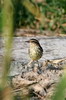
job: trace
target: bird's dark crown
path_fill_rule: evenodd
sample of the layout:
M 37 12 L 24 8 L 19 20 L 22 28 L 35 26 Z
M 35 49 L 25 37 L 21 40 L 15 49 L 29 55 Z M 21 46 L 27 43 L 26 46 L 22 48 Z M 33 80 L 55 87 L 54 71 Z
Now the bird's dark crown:
M 29 41 L 25 41 L 31 43 L 36 43 L 34 44 L 40 45 L 38 40 L 36 39 L 30 39 Z
M 39 43 L 38 42 L 38 40 L 34 39 L 30 39 L 29 42 Z
M 36 39 L 30 39 L 29 42 L 31 43 L 35 43 L 36 45 L 40 45 L 38 40 Z

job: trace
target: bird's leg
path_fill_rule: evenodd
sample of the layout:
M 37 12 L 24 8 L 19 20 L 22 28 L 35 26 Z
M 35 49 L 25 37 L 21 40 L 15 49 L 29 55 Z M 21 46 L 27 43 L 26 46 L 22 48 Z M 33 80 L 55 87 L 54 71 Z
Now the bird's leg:
M 32 69 L 34 72 L 34 60 L 32 60 L 27 64 L 28 68 Z
M 33 61 L 32 59 L 27 65 L 29 66 Z
M 37 72 L 39 73 L 37 74 L 41 74 L 42 71 L 40 65 L 39 61 L 37 59 L 38 68 Z
M 36 63 L 39 61 L 32 61 L 34 62 L 32 67 L 33 71 L 33 72 L 37 72 L 38 68 L 38 64 Z
M 37 62 L 39 68 L 39 61 L 37 59 L 36 63 Z

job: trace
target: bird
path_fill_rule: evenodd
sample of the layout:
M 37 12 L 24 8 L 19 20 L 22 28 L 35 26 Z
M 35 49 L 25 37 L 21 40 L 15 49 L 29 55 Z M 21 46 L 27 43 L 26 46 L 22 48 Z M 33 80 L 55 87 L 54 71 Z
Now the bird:
M 30 63 L 34 61 L 37 61 L 42 57 L 43 53 L 43 49 L 40 44 L 38 40 L 37 39 L 33 39 L 33 38 L 27 41 L 29 43 L 29 47 L 28 52 L 29 56 L 31 59 Z

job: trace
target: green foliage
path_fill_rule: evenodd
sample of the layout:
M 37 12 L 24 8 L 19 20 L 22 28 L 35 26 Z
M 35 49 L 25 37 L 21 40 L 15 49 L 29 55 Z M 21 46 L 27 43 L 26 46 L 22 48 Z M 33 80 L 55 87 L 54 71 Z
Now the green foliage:
M 5 0 L 3 2 L 4 4 L 1 12 L 2 14 L 1 18 L 2 20 L 2 35 L 5 43 L 4 44 L 5 47 L 3 61 L 3 66 L 2 64 L 3 68 L 2 78 L 1 87 L 3 84 L 3 87 L 5 87 L 7 83 L 7 78 L 10 68 L 11 58 L 11 54 L 10 56 L 11 52 L 11 50 L 13 35 L 13 6 L 11 0 L 10 1 L 8 0 L 7 1 Z
M 62 25 L 62 24 L 66 23 L 66 17 L 65 19 L 66 13 L 66 7 L 65 3 L 66 5 L 66 0 L 53 0 L 49 1 L 51 0 L 46 0 L 46 3 L 40 3 L 42 2 L 38 3 L 37 4 L 41 11 L 41 15 L 42 13 L 45 17 L 44 20 L 45 21 L 41 23 L 39 20 L 38 22 L 36 18 L 35 20 L 35 16 L 29 12 L 27 8 L 26 8 L 22 5 L 22 1 L 20 0 L 11 0 L 13 1 L 14 11 L 14 25 L 15 29 L 17 27 L 26 27 L 42 29 L 44 30 L 49 29 L 53 31 L 56 30 L 60 29 L 61 30 L 65 32 L 66 32 L 66 27 Z M 2 20 L 1 15 L 2 17 L 1 6 L 0 8 L 0 30 L 1 32 L 2 24 Z M 32 0 L 31 4 L 33 2 L 35 4 L 36 4 L 35 1 L 35 0 L 34 1 L 34 2 L 32 1 L 34 0 Z
M 58 84 L 55 92 L 52 97 L 52 100 L 65 100 L 66 90 L 66 69 L 64 69 L 64 71 L 63 76 Z M 66 67 L 66 66 L 65 65 L 65 67 Z
M 58 0 L 50 0 L 52 1 L 46 0 L 46 4 L 38 3 L 40 4 L 38 4 L 41 9 L 41 12 L 45 15 L 45 19 L 44 26 L 43 25 L 44 29 L 48 29 L 48 28 L 53 31 L 55 30 L 59 30 L 58 29 L 66 31 L 64 27 L 61 25 L 65 23 L 66 23 L 66 17 L 65 19 L 66 13 L 66 5 L 65 7 L 66 1 L 65 0 L 61 1 L 63 0 L 59 1 L 61 0 L 56 1 Z M 62 26 L 63 28 L 61 28 Z
M 7 83 L 8 76 L 10 68 L 11 60 L 11 50 L 13 39 L 13 8 L 11 0 L 4 0 L 3 3 L 3 7 L 1 2 L 2 0 L 0 2 L 0 29 L 2 30 L 0 30 L 2 34 L 2 37 L 4 41 L 4 46 L 5 48 L 3 54 L 4 54 L 3 61 L 1 67 L 3 68 L 2 71 L 2 75 L 0 81 L 0 100 L 14 100 L 12 95 L 11 92 L 11 88 Z
M 36 6 L 38 6 L 41 12 L 41 16 L 42 15 L 45 17 L 41 20 L 43 20 L 42 22 L 39 20 L 35 18 L 35 14 L 37 13 L 36 11 L 34 15 L 33 13 L 35 12 L 32 13 L 32 11 L 31 13 L 29 9 L 24 6 L 22 2 L 24 1 L 21 0 L 12 0 L 14 8 L 14 16 L 13 14 L 14 18 L 14 26 L 15 28 L 20 27 L 26 27 L 26 28 L 28 27 L 37 29 L 46 30 L 48 29 L 52 31 L 58 30 L 56 31 L 60 30 L 65 33 L 66 31 L 66 25 L 63 24 L 66 24 L 66 0 L 47 0 L 42 3 L 42 2 L 39 3 L 38 1 L 36 4 L 35 0 L 29 0 L 30 2 Z M 2 27 L 2 23 L 1 16 L 2 14 L 0 9 L 0 27 Z M 29 4 L 28 6 L 30 7 Z
M 41 14 L 45 16 L 43 21 L 41 23 L 40 20 L 35 19 L 35 16 L 34 15 L 29 12 L 31 11 L 27 11 L 29 10 L 22 5 L 22 1 L 17 0 L 15 1 L 16 0 L 13 1 L 14 7 L 14 14 L 15 18 L 14 16 L 15 27 L 22 27 L 20 26 L 25 27 L 35 28 L 38 29 L 36 28 L 40 29 L 45 30 L 49 29 L 53 31 L 56 30 L 60 29 L 61 31 L 66 32 L 66 27 L 62 25 L 66 23 L 66 16 L 65 18 L 66 14 L 66 8 L 65 3 L 66 5 L 66 0 L 53 0 L 49 1 L 51 0 L 46 0 L 46 3 L 40 3 L 42 2 L 38 3 L 37 4 L 41 11 Z M 36 5 L 35 0 L 34 1 L 34 3 L 33 0 L 32 1 L 31 3 L 33 3 Z
M 2 16 L 1 7 L 0 10 L 0 32 L 2 32 Z
M 22 5 L 21 0 L 13 0 L 14 10 L 14 20 L 15 24 L 14 22 L 15 27 L 18 27 L 23 26 L 23 27 L 28 25 L 33 24 L 33 22 L 35 19 L 33 15 Z

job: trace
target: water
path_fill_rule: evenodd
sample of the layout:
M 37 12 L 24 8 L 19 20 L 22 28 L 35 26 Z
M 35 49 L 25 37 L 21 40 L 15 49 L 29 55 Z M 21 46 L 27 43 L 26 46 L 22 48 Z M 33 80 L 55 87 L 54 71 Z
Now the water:
M 37 37 L 14 37 L 14 41 L 12 51 L 12 57 L 15 61 L 16 64 L 14 65 L 13 66 L 13 70 L 12 68 L 11 74 L 13 74 L 20 73 L 22 68 L 20 67 L 21 66 L 23 65 L 22 64 L 27 64 L 30 60 L 28 53 L 29 44 L 26 42 L 24 42 L 32 38 L 38 39 L 42 47 L 44 52 L 43 51 L 43 55 L 42 58 L 38 61 L 42 61 L 43 63 L 43 61 L 48 59 L 49 60 L 54 59 L 65 58 L 66 56 L 66 37 L 47 37 L 43 36 L 45 37 L 41 36 L 42 37 L 35 36 Z M 2 59 L 4 48 L 2 44 L 2 41 L 4 44 L 4 42 L 0 37 L 0 60 L 1 58 Z M 17 65 L 17 61 L 19 63 L 18 65 L 19 65 L 18 67 Z M 0 61 L 1 63 L 1 60 Z M 20 64 L 19 66 L 20 63 L 21 65 Z
M 18 37 L 14 39 L 14 41 L 13 52 L 12 52 L 14 59 L 17 59 L 23 61 L 29 61 L 30 58 L 29 57 L 28 52 L 29 44 L 24 41 L 28 40 L 32 38 L 34 38 L 38 39 L 42 47 L 44 52 L 43 51 L 43 55 L 41 59 L 39 60 L 42 61 L 43 61 L 47 59 L 55 59 L 62 58 L 66 57 L 66 38 L 54 37 L 56 38 L 50 37 Z

